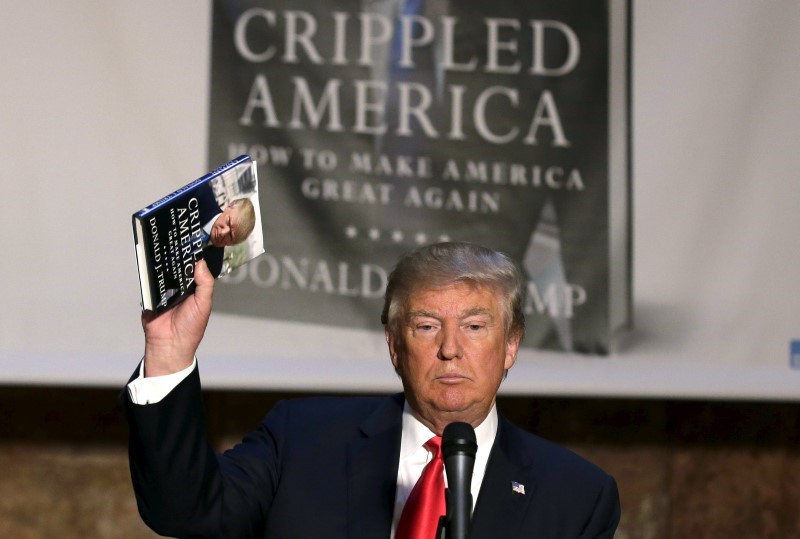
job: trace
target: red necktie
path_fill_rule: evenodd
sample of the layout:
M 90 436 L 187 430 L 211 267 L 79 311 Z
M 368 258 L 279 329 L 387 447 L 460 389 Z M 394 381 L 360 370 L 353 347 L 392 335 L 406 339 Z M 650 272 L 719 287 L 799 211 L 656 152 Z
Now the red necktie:
M 407 500 L 398 523 L 395 539 L 435 539 L 439 518 L 445 515 L 446 510 L 444 493 L 443 460 L 441 453 L 441 437 L 435 436 L 425 443 L 424 447 L 433 454 L 431 460 L 424 469 L 419 479 L 413 488 Z

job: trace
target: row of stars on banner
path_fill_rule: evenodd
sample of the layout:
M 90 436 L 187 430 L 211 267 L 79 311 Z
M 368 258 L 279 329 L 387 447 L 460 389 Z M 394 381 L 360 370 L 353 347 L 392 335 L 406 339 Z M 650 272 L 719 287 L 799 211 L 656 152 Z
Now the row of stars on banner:
M 361 231 L 353 225 L 348 225 L 344 230 L 345 236 L 349 239 L 356 239 L 360 237 L 364 237 L 376 242 L 383 238 L 387 238 L 394 243 L 401 243 L 408 237 L 415 243 L 419 245 L 423 245 L 434 239 L 433 237 L 424 232 L 407 233 L 398 229 L 387 230 L 383 231 L 375 227 L 371 227 Z M 435 241 L 441 242 L 450 241 L 449 235 L 440 235 L 435 238 Z

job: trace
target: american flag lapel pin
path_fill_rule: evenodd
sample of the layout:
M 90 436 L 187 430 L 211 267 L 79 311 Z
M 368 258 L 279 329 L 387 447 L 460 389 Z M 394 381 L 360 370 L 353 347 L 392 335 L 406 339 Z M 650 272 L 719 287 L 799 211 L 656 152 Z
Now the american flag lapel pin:
M 525 486 L 522 484 L 515 481 L 511 481 L 512 492 L 513 492 L 517 494 L 524 495 L 525 495 Z

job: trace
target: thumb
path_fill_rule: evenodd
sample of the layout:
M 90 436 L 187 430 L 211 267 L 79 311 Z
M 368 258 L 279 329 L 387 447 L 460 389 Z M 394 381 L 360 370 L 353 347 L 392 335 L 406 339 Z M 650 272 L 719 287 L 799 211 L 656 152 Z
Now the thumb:
M 195 266 L 195 274 L 194 276 L 196 285 L 195 295 L 197 300 L 210 305 L 216 278 L 211 273 L 207 266 L 205 260 L 199 260 Z

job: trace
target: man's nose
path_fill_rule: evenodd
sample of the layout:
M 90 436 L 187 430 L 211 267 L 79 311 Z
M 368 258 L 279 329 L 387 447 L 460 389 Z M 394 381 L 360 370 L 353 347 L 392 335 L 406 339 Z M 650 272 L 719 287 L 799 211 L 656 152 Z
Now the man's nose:
M 457 328 L 453 328 L 443 327 L 440 333 L 441 339 L 439 350 L 439 358 L 443 360 L 449 360 L 461 357 L 462 353 L 460 337 Z

